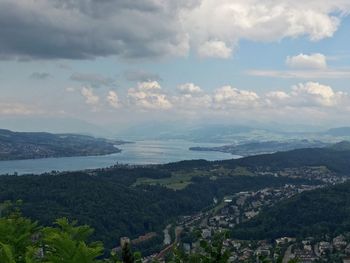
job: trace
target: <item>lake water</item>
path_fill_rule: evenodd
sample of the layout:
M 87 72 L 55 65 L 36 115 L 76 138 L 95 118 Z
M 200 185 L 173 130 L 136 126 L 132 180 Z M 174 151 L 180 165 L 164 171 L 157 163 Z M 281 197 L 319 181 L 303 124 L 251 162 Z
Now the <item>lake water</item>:
M 70 171 L 108 167 L 118 163 L 127 164 L 160 164 L 185 160 L 199 159 L 212 160 L 219 160 L 230 159 L 240 157 L 229 154 L 217 152 L 208 152 L 190 151 L 188 147 L 203 146 L 220 146 L 220 144 L 210 143 L 197 143 L 180 140 L 174 140 L 172 141 L 138 141 L 134 143 L 121 145 L 117 147 L 123 150 L 119 153 L 102 156 L 70 157 L 54 158 L 7 161 L 0 161 L 0 174 L 12 174 L 15 172 L 22 174 L 34 173 L 36 174 L 53 171 Z

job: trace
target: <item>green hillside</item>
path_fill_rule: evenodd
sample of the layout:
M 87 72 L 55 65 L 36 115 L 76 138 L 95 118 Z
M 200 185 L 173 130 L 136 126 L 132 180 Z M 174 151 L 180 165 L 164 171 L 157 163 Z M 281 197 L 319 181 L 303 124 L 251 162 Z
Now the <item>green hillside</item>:
M 102 155 L 120 152 L 120 150 L 114 146 L 124 142 L 97 138 L 89 136 L 72 134 L 55 134 L 39 132 L 14 132 L 7 130 L 0 129 L 0 160 L 31 159 L 53 157 L 87 156 L 88 155 Z

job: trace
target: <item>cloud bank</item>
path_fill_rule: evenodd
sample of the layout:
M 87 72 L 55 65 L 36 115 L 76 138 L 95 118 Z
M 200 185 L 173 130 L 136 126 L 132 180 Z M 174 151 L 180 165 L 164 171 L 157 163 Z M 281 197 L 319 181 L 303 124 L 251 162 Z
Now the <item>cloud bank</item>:
M 316 41 L 333 36 L 341 23 L 342 18 L 350 12 L 350 2 L 346 0 L 293 0 L 272 1 L 268 0 L 182 0 L 178 1 L 168 0 L 105 0 L 101 1 L 93 0 L 1 0 L 0 5 L 0 59 L 90 59 L 107 56 L 117 56 L 127 59 L 139 59 L 169 56 L 186 56 L 192 50 L 202 57 L 230 58 L 241 39 L 264 42 L 278 41 L 284 38 L 306 37 L 311 41 Z

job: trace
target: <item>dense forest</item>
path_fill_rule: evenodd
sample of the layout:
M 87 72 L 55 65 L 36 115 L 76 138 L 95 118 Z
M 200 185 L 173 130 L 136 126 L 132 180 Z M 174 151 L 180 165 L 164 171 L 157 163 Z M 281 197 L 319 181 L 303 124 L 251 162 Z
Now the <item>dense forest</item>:
M 200 167 L 202 169 L 210 169 L 216 166 L 221 166 L 229 169 L 233 169 L 237 167 L 245 167 L 251 170 L 256 170 L 262 168 L 274 171 L 280 170 L 286 168 L 295 168 L 315 166 L 325 166 L 333 172 L 344 175 L 349 175 L 350 167 L 350 142 L 342 142 L 323 148 L 309 148 L 299 149 L 283 152 L 278 152 L 270 154 L 266 154 L 251 156 L 243 158 L 211 162 L 203 160 L 177 162 L 166 165 L 169 169 L 175 170 L 180 169 L 191 169 Z
M 284 152 L 279 152 L 271 154 L 258 155 L 234 160 L 227 160 L 217 162 L 224 166 L 230 168 L 239 166 L 248 167 L 252 169 L 256 169 L 260 167 L 267 167 L 272 170 L 279 170 L 284 168 L 288 168 L 308 166 L 325 166 L 332 171 L 338 173 L 338 174 L 349 175 L 350 167 L 350 142 L 342 142 L 326 148 L 310 148 L 300 149 Z
M 249 221 L 236 227 L 233 232 L 233 236 L 237 238 L 248 239 L 258 239 L 256 240 L 284 237 L 282 236 L 298 237 L 302 238 L 311 236 L 316 237 L 327 235 L 333 236 L 350 230 L 350 182 L 347 183 L 303 193 L 280 203 L 273 207 L 266 209 L 256 217 Z
M 161 231 L 165 224 L 178 216 L 191 214 L 212 205 L 214 197 L 220 198 L 227 194 L 232 194 L 236 192 L 257 189 L 269 186 L 279 186 L 289 183 L 306 183 L 302 180 L 295 180 L 286 178 L 264 177 L 248 177 L 244 176 L 224 177 L 212 180 L 208 177 L 192 177 L 193 183 L 181 190 L 175 191 L 159 185 L 152 185 L 132 186 L 133 182 L 139 177 L 151 176 L 156 177 L 169 176 L 168 172 L 153 168 L 117 169 L 101 170 L 93 173 L 81 172 L 75 172 L 52 175 L 6 176 L 0 176 L 0 201 L 11 200 L 23 200 L 23 214 L 48 225 L 56 218 L 65 217 L 72 219 L 76 219 L 83 224 L 88 224 L 95 228 L 94 238 L 104 241 L 108 248 L 118 245 L 120 236 L 129 236 L 133 238 L 148 232 Z
M 4 202 L 0 204 L 1 211 L 0 218 L 0 263 L 7 263 L 99 263 L 137 263 L 146 262 L 142 259 L 142 255 L 139 251 L 133 252 L 133 246 L 128 242 L 124 242 L 120 250 L 114 250 L 109 253 L 105 250 L 103 242 L 90 240 L 94 229 L 87 225 L 78 225 L 76 221 L 70 221 L 66 218 L 62 218 L 56 219 L 52 226 L 44 226 L 35 221 L 22 215 L 20 208 L 21 203 Z M 223 251 L 223 244 L 227 234 L 221 233 L 215 236 L 211 242 L 201 241 L 201 247 L 203 250 L 199 253 L 186 254 L 176 246 L 169 250 L 165 258 L 153 258 L 152 263 L 164 262 L 175 263 L 179 262 L 228 263 L 230 254 L 228 250 Z

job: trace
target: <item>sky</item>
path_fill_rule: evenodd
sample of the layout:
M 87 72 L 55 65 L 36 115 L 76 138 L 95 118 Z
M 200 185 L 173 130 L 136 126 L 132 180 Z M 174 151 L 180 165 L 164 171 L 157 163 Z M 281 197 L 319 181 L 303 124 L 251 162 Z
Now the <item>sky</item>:
M 105 127 L 125 127 L 150 122 L 187 123 L 274 123 L 330 127 L 350 125 L 350 15 L 350 0 L 155 0 L 0 0 L 0 119 L 7 120 L 75 120 Z

